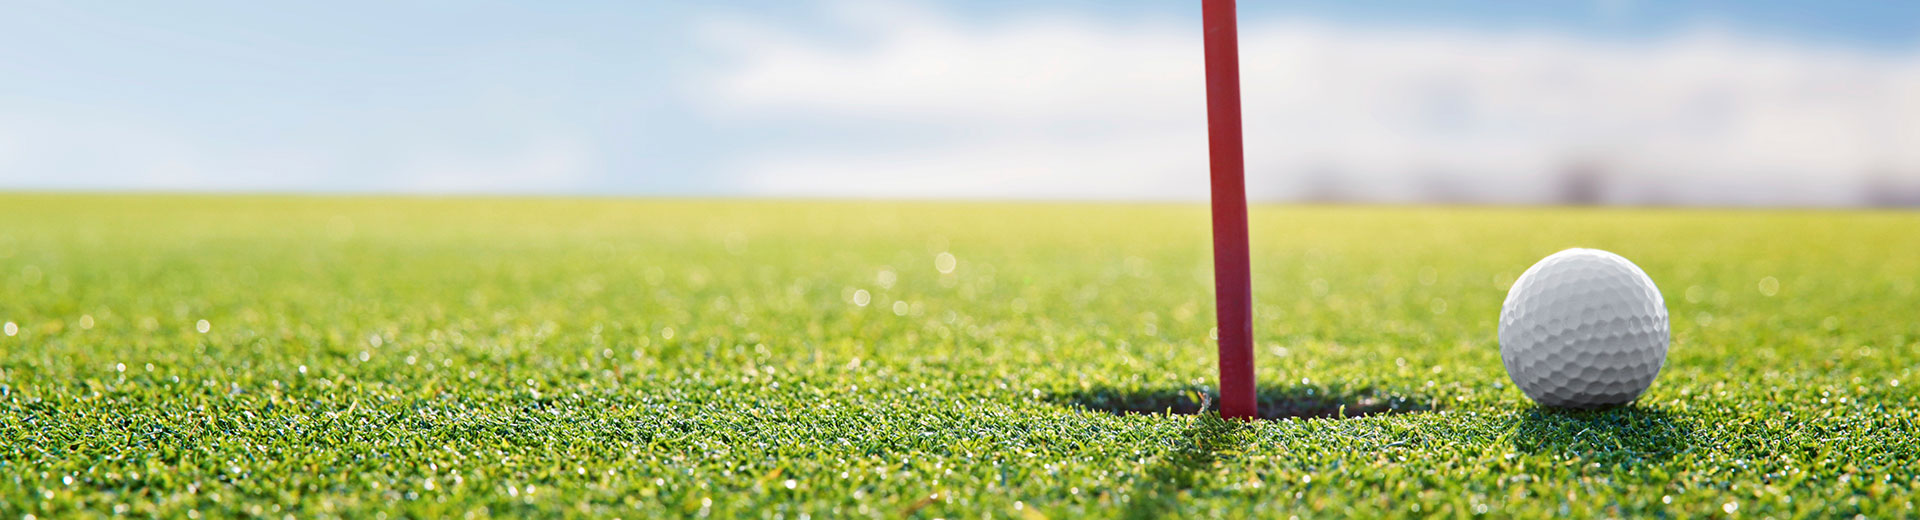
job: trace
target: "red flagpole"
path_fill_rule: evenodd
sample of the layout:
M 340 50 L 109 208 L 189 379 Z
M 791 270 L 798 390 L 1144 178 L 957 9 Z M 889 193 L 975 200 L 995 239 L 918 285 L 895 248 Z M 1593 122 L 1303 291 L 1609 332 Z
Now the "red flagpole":
M 1220 408 L 1223 418 L 1250 419 L 1258 416 L 1252 342 L 1252 304 L 1241 112 L 1236 6 L 1234 0 L 1202 0 L 1211 171 L 1212 217 L 1217 302 Z

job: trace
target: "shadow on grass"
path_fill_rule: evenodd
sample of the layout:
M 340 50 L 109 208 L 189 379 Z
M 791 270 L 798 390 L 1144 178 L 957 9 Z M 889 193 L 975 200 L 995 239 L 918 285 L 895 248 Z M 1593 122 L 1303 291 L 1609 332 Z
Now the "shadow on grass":
M 1229 457 L 1248 444 L 1252 428 L 1246 422 L 1224 420 L 1215 411 L 1201 414 L 1183 430 L 1170 448 L 1150 462 L 1143 475 L 1136 483 L 1128 501 L 1124 517 L 1143 519 L 1177 516 L 1185 499 L 1184 492 L 1195 487 L 1202 479 L 1216 475 L 1219 470 L 1217 464 L 1223 457 Z
M 1519 451 L 1532 454 L 1561 454 L 1608 466 L 1632 466 L 1653 462 L 1662 462 L 1691 449 L 1696 444 L 1695 429 L 1688 421 L 1664 410 L 1644 405 L 1635 404 L 1624 407 L 1599 410 L 1561 410 L 1539 407 L 1520 411 L 1514 443 Z
M 1204 387 L 1177 387 L 1153 389 L 1127 389 L 1098 387 L 1052 393 L 1048 399 L 1059 404 L 1120 416 L 1137 415 L 1177 415 L 1194 416 L 1164 450 L 1149 462 L 1129 495 L 1125 518 L 1163 518 L 1179 515 L 1191 489 L 1204 488 L 1206 480 L 1220 478 L 1221 462 L 1239 455 L 1252 441 L 1257 429 L 1249 422 L 1222 419 L 1214 405 L 1218 395 Z M 1363 388 L 1356 390 L 1326 386 L 1263 387 L 1257 395 L 1261 419 L 1295 418 L 1331 419 L 1424 411 L 1434 408 L 1431 399 Z
M 1320 386 L 1261 387 L 1257 396 L 1260 419 L 1311 418 L 1347 418 L 1373 415 L 1418 412 L 1432 409 L 1433 401 L 1422 397 L 1383 392 L 1368 388 L 1357 390 Z M 1205 411 L 1218 411 L 1210 405 L 1217 402 L 1217 394 L 1206 388 L 1124 389 L 1098 387 L 1054 393 L 1050 399 L 1057 403 L 1115 415 L 1195 415 Z

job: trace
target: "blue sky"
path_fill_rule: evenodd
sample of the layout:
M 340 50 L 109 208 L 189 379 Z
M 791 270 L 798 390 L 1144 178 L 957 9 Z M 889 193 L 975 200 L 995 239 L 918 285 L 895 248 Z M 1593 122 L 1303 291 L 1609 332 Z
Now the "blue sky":
M 1116 171 L 1153 160 L 1091 161 L 1041 157 L 1022 162 L 1054 166 L 997 177 L 978 173 L 995 163 L 952 167 L 951 155 L 1043 153 L 1019 146 L 1079 132 L 1106 136 L 1053 143 L 1082 157 L 1159 142 L 1184 147 L 1194 131 L 1101 134 L 1114 126 L 1192 125 L 1190 118 L 1131 109 L 1145 103 L 1192 108 L 1198 92 L 1169 87 L 1032 119 L 1020 103 L 966 112 L 1006 100 L 966 97 L 972 92 L 1031 95 L 1069 105 L 1082 90 L 1096 96 L 1158 65 L 1156 76 L 1185 74 L 1182 37 L 1197 37 L 1198 2 L 1131 1 L 535 2 L 27 2 L 0 5 L 0 189 L 55 189 L 432 193 L 455 192 L 655 195 L 860 196 L 1068 197 L 1088 178 L 1062 170 Z M 1242 2 L 1250 39 L 1269 33 L 1281 55 L 1294 34 L 1318 34 L 1360 56 L 1397 41 L 1465 42 L 1460 49 L 1542 46 L 1578 57 L 1587 46 L 1653 49 L 1704 34 L 1795 64 L 1836 56 L 1865 63 L 1849 71 L 1908 70 L 1920 51 L 1920 2 L 1644 2 L 1620 0 L 1598 2 L 1470 1 Z M 950 69 L 955 84 L 1002 72 L 987 47 L 1022 43 L 1063 48 L 1124 46 L 1162 61 L 1089 54 L 1107 68 L 1080 70 L 1048 92 L 986 82 L 973 90 L 882 90 L 869 107 L 835 98 L 833 94 L 921 76 L 887 76 L 889 60 L 986 65 Z M 1191 150 L 1154 169 L 1119 174 L 1138 181 L 1088 193 L 1090 198 L 1157 198 L 1189 172 L 1172 172 Z M 1499 170 L 1498 160 L 1410 154 L 1474 170 Z M 885 169 L 904 160 L 905 181 L 821 172 Z M 809 76 L 784 64 L 818 63 L 836 76 Z M 1504 160 L 1556 142 L 1488 151 Z M 1707 156 L 1693 160 L 1704 170 L 1734 168 Z M 1899 87 L 1905 72 L 1864 81 Z M 1298 161 L 1275 159 L 1273 171 L 1298 171 Z M 1138 115 L 1122 120 L 1087 115 L 1105 110 Z M 941 144 L 972 139 L 979 147 L 944 149 Z M 1898 170 L 1910 159 L 1896 154 L 1882 160 Z M 1467 125 L 1505 124 L 1490 115 Z M 913 156 L 941 163 L 918 170 Z M 1325 161 L 1344 165 L 1340 152 L 1329 151 Z M 1264 91 L 1250 83 L 1249 106 Z

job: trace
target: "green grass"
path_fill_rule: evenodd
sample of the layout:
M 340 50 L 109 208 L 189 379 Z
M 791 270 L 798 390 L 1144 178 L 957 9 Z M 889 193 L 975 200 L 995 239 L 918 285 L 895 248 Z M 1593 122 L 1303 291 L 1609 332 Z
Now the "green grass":
M 1912 517 L 1919 480 L 1920 214 L 1884 212 L 1258 207 L 1253 212 L 1259 376 L 1270 409 L 1324 417 L 1234 423 L 1207 416 L 1126 414 L 1127 410 L 1193 409 L 1213 381 L 1211 286 L 1204 206 L 140 196 L 0 195 L 0 318 L 16 332 L 0 336 L 0 518 L 106 515 L 320 517 L 508 515 L 758 518 L 1297 516 L 1827 516 Z M 1570 245 L 1610 249 L 1638 262 L 1665 291 L 1674 342 L 1663 374 L 1636 406 L 1574 414 L 1537 409 L 1510 383 L 1499 361 L 1495 325 L 1507 284 L 1535 260 Z

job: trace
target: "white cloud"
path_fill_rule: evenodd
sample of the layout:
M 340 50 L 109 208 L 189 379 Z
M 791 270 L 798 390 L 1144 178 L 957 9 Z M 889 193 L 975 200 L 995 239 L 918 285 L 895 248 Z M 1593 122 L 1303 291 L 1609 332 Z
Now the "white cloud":
M 166 133 L 92 120 L 27 118 L 16 115 L 0 121 L 0 161 L 0 182 L 8 186 L 33 189 L 127 189 L 152 190 L 207 189 L 213 179 L 208 175 L 207 158 L 183 140 Z
M 1858 200 L 1869 171 L 1920 177 L 1920 52 L 1882 53 L 1799 45 L 1704 29 L 1651 42 L 1599 42 L 1545 34 L 1361 28 L 1308 20 L 1252 18 L 1241 25 L 1250 186 L 1258 196 L 1294 197 L 1329 182 L 1379 198 L 1411 198 L 1446 184 L 1498 200 L 1542 200 L 1554 193 L 1562 171 L 1575 161 L 1599 164 L 1612 176 L 1616 199 L 1682 199 L 1712 203 L 1842 204 Z M 768 20 L 720 20 L 708 26 L 706 44 L 727 55 L 699 85 L 710 118 L 813 126 L 855 136 L 816 145 L 751 149 L 734 163 L 747 191 L 774 195 L 1075 198 L 1205 198 L 1204 87 L 1198 28 L 1184 21 L 1103 19 L 1090 15 L 1028 14 L 979 25 L 911 2 L 841 2 L 832 10 L 854 43 L 800 35 Z
M 33 118 L 16 115 L 0 119 L 0 187 L 62 190 L 79 189 L 244 192 L 307 191 L 417 193 L 581 193 L 587 191 L 597 164 L 596 151 L 583 140 L 562 132 L 530 130 L 510 138 L 480 142 L 423 134 L 380 145 L 296 142 L 245 145 L 212 141 L 204 137 L 132 118 L 82 115 L 63 118 Z
M 402 163 L 390 189 L 412 193 L 576 193 L 584 190 L 593 170 L 595 156 L 590 147 L 576 139 L 540 138 L 520 146 L 484 151 L 470 149 L 417 152 Z

